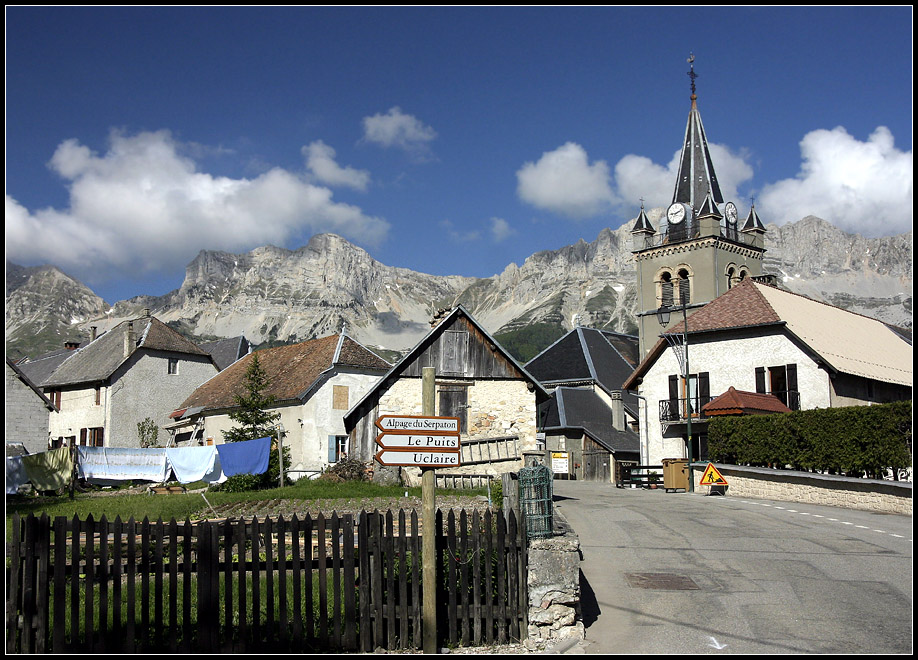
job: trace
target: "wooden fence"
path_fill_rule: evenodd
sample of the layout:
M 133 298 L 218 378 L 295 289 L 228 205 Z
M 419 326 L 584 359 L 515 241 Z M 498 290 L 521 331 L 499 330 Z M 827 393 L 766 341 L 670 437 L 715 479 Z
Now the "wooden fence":
M 422 648 L 421 565 L 422 532 L 416 512 L 403 511 L 342 516 L 186 522 L 116 521 L 14 516 L 7 548 L 7 653 L 85 652 L 300 652 Z M 512 641 L 524 638 L 527 630 L 526 555 L 525 532 L 512 513 L 448 512 L 437 512 L 437 562 L 438 644 L 474 645 Z

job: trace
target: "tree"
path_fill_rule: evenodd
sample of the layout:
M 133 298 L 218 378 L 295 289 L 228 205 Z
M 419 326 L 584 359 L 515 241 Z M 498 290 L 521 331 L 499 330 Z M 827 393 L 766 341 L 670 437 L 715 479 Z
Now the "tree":
M 235 409 L 229 413 L 230 419 L 236 423 L 232 429 L 223 432 L 225 442 L 250 440 L 274 435 L 277 421 L 280 417 L 280 413 L 272 413 L 267 411 L 275 404 L 276 396 L 265 393 L 269 385 L 267 374 L 261 369 L 257 352 L 253 354 L 245 375 L 245 394 L 234 396 Z
M 137 424 L 138 435 L 141 448 L 157 447 L 157 441 L 159 429 L 153 420 L 149 416 Z

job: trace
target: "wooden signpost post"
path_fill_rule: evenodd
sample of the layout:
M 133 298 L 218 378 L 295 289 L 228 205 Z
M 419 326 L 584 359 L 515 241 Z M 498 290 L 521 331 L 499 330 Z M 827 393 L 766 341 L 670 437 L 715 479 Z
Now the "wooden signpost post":
M 460 428 L 459 417 L 435 417 L 435 368 L 424 367 L 422 371 L 422 416 L 381 415 L 374 423 L 380 432 L 376 439 L 379 450 L 375 457 L 380 464 L 388 466 L 413 466 L 422 468 L 422 574 L 423 593 L 422 612 L 423 650 L 425 654 L 436 653 L 437 626 L 436 621 L 436 514 L 435 467 L 455 467 L 461 465 Z

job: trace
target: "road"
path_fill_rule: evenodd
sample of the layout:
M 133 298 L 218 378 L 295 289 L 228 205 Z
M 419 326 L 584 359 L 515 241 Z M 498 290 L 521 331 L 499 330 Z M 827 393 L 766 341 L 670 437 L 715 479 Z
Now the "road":
M 912 517 L 821 506 L 659 490 L 618 489 L 607 483 L 554 481 L 555 506 L 581 539 L 581 604 L 587 639 L 580 645 L 586 653 L 680 653 L 684 654 L 791 653 L 912 653 Z

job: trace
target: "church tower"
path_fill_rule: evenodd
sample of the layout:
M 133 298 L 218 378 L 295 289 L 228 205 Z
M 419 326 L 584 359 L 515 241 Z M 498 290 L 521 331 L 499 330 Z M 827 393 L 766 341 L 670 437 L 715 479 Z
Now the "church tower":
M 642 206 L 631 232 L 637 277 L 640 354 L 642 359 L 663 332 L 655 314 L 661 306 L 674 307 L 673 323 L 681 322 L 683 305 L 689 315 L 746 277 L 762 277 L 765 230 L 755 211 L 754 202 L 745 222 L 740 228 L 736 204 L 730 200 L 725 203 L 711 158 L 697 103 L 693 55 L 690 59 L 691 104 L 672 202 L 661 221 L 659 231 L 652 226 Z

